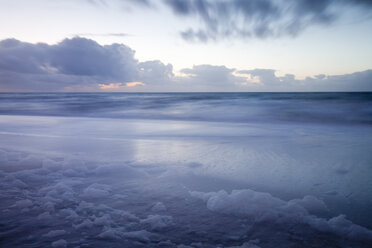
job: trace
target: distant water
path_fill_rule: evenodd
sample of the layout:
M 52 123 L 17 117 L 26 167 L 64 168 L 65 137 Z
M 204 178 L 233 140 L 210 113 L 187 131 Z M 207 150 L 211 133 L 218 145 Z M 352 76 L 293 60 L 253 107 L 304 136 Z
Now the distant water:
M 97 117 L 172 120 L 191 120 L 229 122 L 300 122 L 346 124 L 372 124 L 372 93 L 0 93 L 0 114 L 9 115 L 58 116 Z

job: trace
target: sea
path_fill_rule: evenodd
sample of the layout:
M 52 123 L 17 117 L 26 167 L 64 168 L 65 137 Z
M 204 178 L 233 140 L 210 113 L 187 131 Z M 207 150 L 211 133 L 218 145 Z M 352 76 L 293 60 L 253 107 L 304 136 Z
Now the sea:
M 279 93 L 211 93 L 0 93 L 0 247 L 240 247 L 245 248 L 300 247 L 372 247 L 372 92 Z

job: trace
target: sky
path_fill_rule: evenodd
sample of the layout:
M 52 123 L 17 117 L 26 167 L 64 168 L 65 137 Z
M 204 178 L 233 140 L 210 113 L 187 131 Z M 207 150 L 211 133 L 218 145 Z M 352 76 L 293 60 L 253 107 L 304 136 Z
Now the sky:
M 84 0 L 0 0 L 0 91 L 149 91 L 341 91 L 372 91 L 372 86 L 372 1 L 367 0 Z

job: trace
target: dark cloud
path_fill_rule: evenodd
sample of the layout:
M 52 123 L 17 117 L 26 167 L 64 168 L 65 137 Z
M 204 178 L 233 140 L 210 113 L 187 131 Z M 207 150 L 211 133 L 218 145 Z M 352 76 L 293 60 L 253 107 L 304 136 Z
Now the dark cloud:
M 176 14 L 185 15 L 190 14 L 192 10 L 193 6 L 191 1 L 179 0 L 164 0 L 167 5 L 169 5 Z
M 346 0 L 346 2 L 348 2 L 350 4 L 357 4 L 364 5 L 369 7 L 372 6 L 372 0 Z
M 89 76 L 99 76 L 114 80 L 133 80 L 136 76 L 137 62 L 134 58 L 134 51 L 125 45 L 119 44 L 114 44 L 107 46 L 102 46 L 90 39 L 78 38 L 66 39 L 57 45 L 51 47 L 50 61 L 50 65 L 58 70 L 62 74 L 82 75 Z
M 363 10 L 368 14 L 372 7 L 372 1 L 364 0 L 256 0 L 169 0 L 164 0 L 164 3 L 172 10 L 175 15 L 182 17 L 198 18 L 200 24 L 196 27 L 191 27 L 185 31 L 181 32 L 181 37 L 188 41 L 197 41 L 206 42 L 210 40 L 216 40 L 229 37 L 247 38 L 254 37 L 263 38 L 289 35 L 294 37 L 311 25 L 321 25 L 325 26 L 333 23 L 341 16 L 343 12 L 354 7 L 358 7 Z
M 33 90 L 50 91 L 67 89 L 78 89 L 79 87 L 86 90 L 94 90 L 98 84 L 113 83 L 123 83 L 135 81 L 140 81 L 152 79 L 165 80 L 165 78 L 172 74 L 172 65 L 163 65 L 160 61 L 154 62 L 144 62 L 140 63 L 134 58 L 135 53 L 132 49 L 122 44 L 115 44 L 103 46 L 90 39 L 76 37 L 71 39 L 66 39 L 55 45 L 50 45 L 42 43 L 34 44 L 23 42 L 13 39 L 9 39 L 0 41 L 0 88 L 8 90 Z
M 13 71 L 13 72 L 22 73 L 38 74 L 43 73 L 48 62 L 48 45 L 42 43 L 36 44 L 25 43 L 14 39 L 9 39 L 0 41 L 0 70 Z

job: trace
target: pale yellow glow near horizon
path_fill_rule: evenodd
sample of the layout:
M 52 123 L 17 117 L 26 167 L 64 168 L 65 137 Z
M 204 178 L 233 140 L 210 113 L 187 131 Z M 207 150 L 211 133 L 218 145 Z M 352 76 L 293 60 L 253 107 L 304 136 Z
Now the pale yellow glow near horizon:
M 123 86 L 123 84 L 121 83 L 111 83 L 109 84 L 98 84 L 99 88 L 104 90 L 111 89 L 117 89 Z
M 128 87 L 140 86 L 142 86 L 146 85 L 142 82 L 135 81 L 133 82 L 128 82 L 124 85 Z
M 100 89 L 101 90 L 116 90 L 114 91 L 121 90 L 125 90 L 126 87 L 128 87 L 142 86 L 146 85 L 142 82 L 136 81 L 132 81 L 134 82 L 118 83 L 110 83 L 106 84 L 102 83 L 103 84 L 98 84 L 98 86 Z

